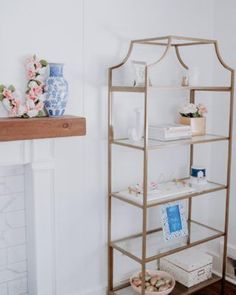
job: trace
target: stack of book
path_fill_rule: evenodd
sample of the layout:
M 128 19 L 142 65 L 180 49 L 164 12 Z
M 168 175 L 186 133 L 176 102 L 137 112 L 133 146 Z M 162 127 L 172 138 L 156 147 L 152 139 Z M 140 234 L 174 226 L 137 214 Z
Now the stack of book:
M 182 139 L 186 139 L 191 138 L 192 134 L 191 128 L 189 125 L 173 124 L 166 124 L 164 125 L 149 125 L 149 138 L 151 139 L 163 141 L 168 141 Z

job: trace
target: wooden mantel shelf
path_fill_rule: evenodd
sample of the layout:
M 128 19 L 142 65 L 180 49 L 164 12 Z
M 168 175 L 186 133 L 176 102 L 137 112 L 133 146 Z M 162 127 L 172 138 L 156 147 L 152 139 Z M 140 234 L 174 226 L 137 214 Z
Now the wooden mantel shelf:
M 17 118 L 0 118 L 0 141 L 5 141 L 26 140 L 48 138 L 64 137 L 77 136 L 84 136 L 86 133 L 86 119 L 82 117 L 72 116 L 63 116 L 61 117 L 51 117 L 31 118 L 27 119 Z

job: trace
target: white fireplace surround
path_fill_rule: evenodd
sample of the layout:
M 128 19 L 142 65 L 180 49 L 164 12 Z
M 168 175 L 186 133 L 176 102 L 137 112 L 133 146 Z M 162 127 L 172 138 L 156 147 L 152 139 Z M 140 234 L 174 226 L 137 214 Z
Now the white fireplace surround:
M 55 224 L 54 199 L 55 195 L 54 190 L 54 139 L 47 139 L 45 140 L 17 141 L 15 142 L 0 142 L 0 166 L 23 165 L 25 182 L 24 186 L 25 202 L 26 226 L 26 232 L 28 280 L 28 290 L 22 294 L 37 295 L 56 295 L 56 272 L 55 233 Z

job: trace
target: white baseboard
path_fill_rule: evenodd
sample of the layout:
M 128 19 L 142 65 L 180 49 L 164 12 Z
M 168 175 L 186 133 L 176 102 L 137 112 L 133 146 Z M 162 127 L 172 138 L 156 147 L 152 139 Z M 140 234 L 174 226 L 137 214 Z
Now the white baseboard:
M 215 268 L 214 266 L 213 268 L 213 273 L 217 275 L 217 276 L 221 276 L 222 274 L 220 270 L 219 271 L 220 259 L 220 255 L 217 253 L 212 251 L 208 251 L 208 252 L 212 257 L 213 255 L 214 261 L 215 263 L 213 263 L 213 265 L 215 264 Z M 226 280 L 231 283 L 235 285 L 236 285 L 236 279 L 235 279 L 231 277 L 226 275 Z
M 226 276 L 226 280 L 230 283 L 236 285 L 236 280 L 235 280 L 230 277 Z M 222 274 L 214 270 L 213 269 L 213 273 L 218 276 L 221 276 Z

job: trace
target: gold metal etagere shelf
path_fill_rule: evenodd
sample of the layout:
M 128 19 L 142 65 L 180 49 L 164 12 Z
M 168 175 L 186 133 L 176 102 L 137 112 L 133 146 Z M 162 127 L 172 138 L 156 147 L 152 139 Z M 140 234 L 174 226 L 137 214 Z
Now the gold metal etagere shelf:
M 129 51 L 123 62 L 113 67 L 109 68 L 108 89 L 108 284 L 107 295 L 130 295 L 134 294 L 128 281 L 114 287 L 113 278 L 114 263 L 113 258 L 114 250 L 117 250 L 140 264 L 142 273 L 144 278 L 147 263 L 180 251 L 223 237 L 224 241 L 222 276 L 213 275 L 212 279 L 204 282 L 191 288 L 187 288 L 178 283 L 172 293 L 174 295 L 184 295 L 191 294 L 208 286 L 218 281 L 222 281 L 222 294 L 224 294 L 224 285 L 226 273 L 227 251 L 229 216 L 229 211 L 231 172 L 232 136 L 233 112 L 234 82 L 234 70 L 225 63 L 220 55 L 217 41 L 204 39 L 173 36 L 165 36 L 156 38 L 137 40 L 131 41 Z M 151 88 L 168 89 L 180 89 L 189 91 L 190 102 L 195 103 L 195 94 L 200 91 L 223 92 L 228 92 L 230 96 L 229 131 L 227 136 L 221 136 L 210 134 L 194 137 L 192 139 L 169 142 L 159 142 L 148 139 L 148 90 Z M 186 145 L 190 145 L 190 168 L 193 163 L 194 145 L 219 141 L 228 141 L 228 146 L 227 181 L 226 185 L 212 182 L 209 181 L 207 186 L 193 193 L 174 196 L 161 201 L 147 202 L 148 190 L 148 154 L 150 150 L 158 150 L 171 146 Z M 201 45 L 210 45 L 214 47 L 217 58 L 220 63 L 230 74 L 230 86 L 193 86 L 187 87 L 161 86 L 157 87 L 149 85 L 149 70 L 160 62 L 167 54 L 171 48 L 174 48 L 178 60 L 183 67 L 187 70 L 189 69 L 182 59 L 179 48 L 186 46 L 198 46 Z M 165 251 L 158 252 L 158 244 L 153 252 L 149 248 L 149 242 L 155 240 L 162 235 L 161 228 L 148 231 L 147 226 L 147 210 L 152 207 L 178 200 L 188 200 L 188 222 L 190 235 L 187 242 Z M 112 187 L 112 151 L 113 145 L 117 145 L 129 148 L 137 149 L 143 151 L 143 203 L 128 199 L 120 192 L 113 192 Z M 115 139 L 113 134 L 112 111 L 112 97 L 114 92 L 124 92 L 143 93 L 144 97 L 144 135 L 143 140 L 137 143 L 130 142 L 127 138 L 123 138 Z M 128 61 L 134 46 L 139 44 L 143 44 L 149 46 L 164 46 L 164 53 L 157 61 L 145 66 L 145 87 L 119 86 L 113 86 L 113 71 L 121 67 Z M 218 191 L 226 191 L 225 227 L 223 232 L 204 224 L 200 223 L 192 219 L 192 199 L 199 196 L 212 193 Z M 130 205 L 138 207 L 142 210 L 142 232 L 117 240 L 112 240 L 112 199 L 117 199 Z M 145 281 L 143 281 L 141 294 L 145 295 Z M 130 246 L 136 244 L 135 250 Z

